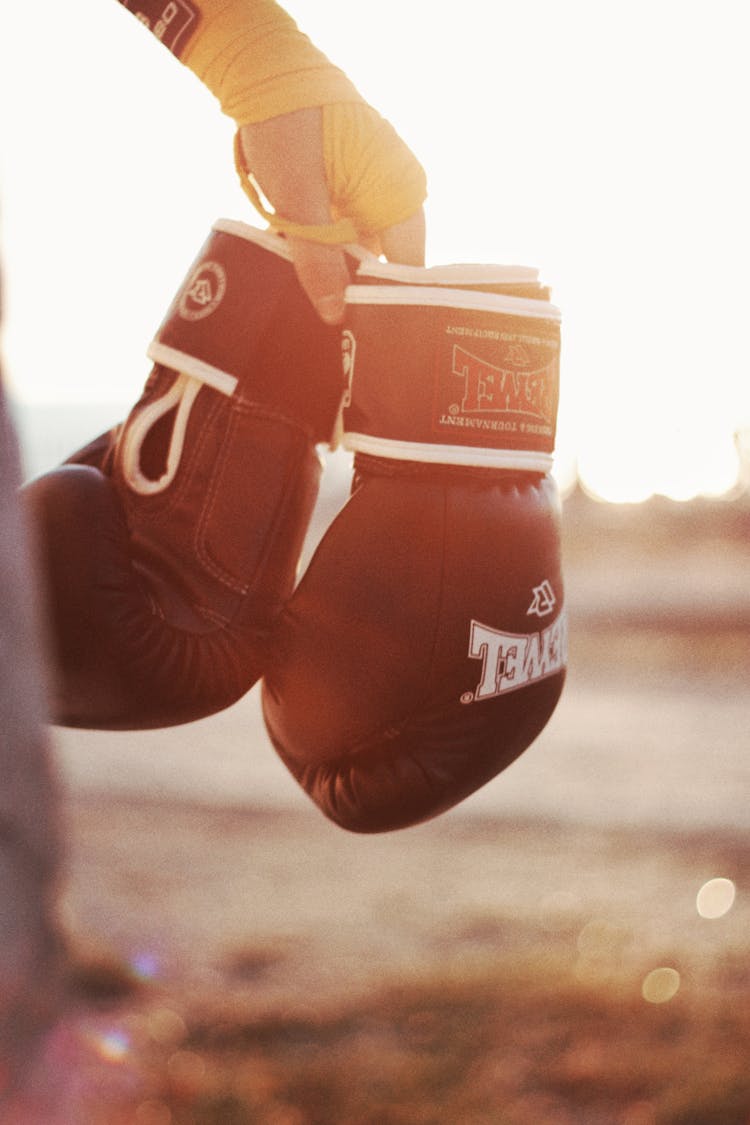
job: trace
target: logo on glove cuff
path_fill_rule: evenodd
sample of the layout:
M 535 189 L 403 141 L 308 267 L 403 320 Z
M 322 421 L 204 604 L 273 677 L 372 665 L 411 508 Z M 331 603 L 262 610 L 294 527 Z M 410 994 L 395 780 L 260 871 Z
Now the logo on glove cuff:
M 207 317 L 213 313 L 221 302 L 227 289 L 227 278 L 223 265 L 214 261 L 207 261 L 200 264 L 188 280 L 181 294 L 178 306 L 178 314 L 187 321 L 196 321 Z
M 471 621 L 468 657 L 482 661 L 481 678 L 474 691 L 467 691 L 461 697 L 462 704 L 469 704 L 494 698 L 530 685 L 562 671 L 567 663 L 567 615 L 563 612 L 543 631 L 526 634 L 516 634 L 500 631 L 475 620 Z
M 531 360 L 517 343 L 506 355 L 507 369 L 493 364 L 457 345 L 453 346 L 452 373 L 463 381 L 463 394 L 459 409 L 463 414 L 514 414 L 527 415 L 541 422 L 551 423 L 555 410 L 553 399 L 553 365 L 549 364 L 539 368 L 532 368 Z
M 518 323 L 521 318 L 505 317 L 499 323 L 478 313 L 473 319 L 451 320 L 446 327 L 440 350 L 431 428 L 445 441 L 488 448 L 551 454 L 554 445 L 559 379 L 559 330 L 556 324 L 540 321 L 536 326 Z

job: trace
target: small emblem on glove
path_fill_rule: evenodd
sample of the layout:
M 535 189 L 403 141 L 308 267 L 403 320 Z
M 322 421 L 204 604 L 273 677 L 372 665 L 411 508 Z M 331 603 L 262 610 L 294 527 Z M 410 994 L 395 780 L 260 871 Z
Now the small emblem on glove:
M 540 585 L 533 588 L 533 600 L 527 611 L 527 615 L 535 615 L 541 617 L 546 616 L 552 612 L 557 604 L 553 588 L 550 582 L 545 579 Z
M 226 292 L 227 282 L 225 270 L 219 262 L 207 261 L 201 263 L 189 278 L 180 296 L 178 307 L 179 314 L 184 320 L 193 321 L 202 319 L 212 314 L 221 302 Z

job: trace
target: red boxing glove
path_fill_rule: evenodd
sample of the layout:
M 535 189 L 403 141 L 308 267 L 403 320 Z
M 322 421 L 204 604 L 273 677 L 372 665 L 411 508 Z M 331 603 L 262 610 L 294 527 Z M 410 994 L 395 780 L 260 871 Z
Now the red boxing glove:
M 318 490 L 321 468 L 315 444 L 330 439 L 342 394 L 338 331 L 322 324 L 300 287 L 283 238 L 236 223 L 219 222 L 207 240 L 148 351 L 155 365 L 141 397 L 124 423 L 72 457 L 67 464 L 34 480 L 24 490 L 40 542 L 41 568 L 47 584 L 54 662 L 53 720 L 63 725 L 107 729 L 134 729 L 172 725 L 206 716 L 238 700 L 262 674 L 270 629 L 293 588 L 300 553 Z
M 557 489 L 550 476 L 558 397 L 559 317 L 532 271 L 458 267 L 435 271 L 373 264 L 360 269 L 359 284 L 348 288 L 348 326 L 343 338 L 350 383 L 344 415 L 344 443 L 356 453 L 353 493 L 324 538 L 280 620 L 264 681 L 263 704 L 267 729 L 283 761 L 328 818 L 352 831 L 375 832 L 411 826 L 449 809 L 499 773 L 533 742 L 553 713 L 565 678 L 566 640 Z

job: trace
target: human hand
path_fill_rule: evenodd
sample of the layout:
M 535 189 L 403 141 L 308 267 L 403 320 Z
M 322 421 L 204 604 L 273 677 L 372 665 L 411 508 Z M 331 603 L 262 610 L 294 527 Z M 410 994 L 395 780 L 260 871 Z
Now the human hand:
M 273 207 L 282 231 L 286 222 L 310 231 L 286 231 L 298 279 L 322 319 L 329 324 L 341 323 L 344 315 L 344 292 L 350 278 L 341 241 L 354 241 L 396 263 L 424 265 L 425 221 L 422 205 L 424 174 L 412 153 L 391 127 L 367 105 L 344 105 L 300 109 L 239 128 L 239 158 Z M 348 220 L 349 237 L 343 238 L 330 230 L 335 220 Z M 332 235 L 339 245 L 321 240 Z

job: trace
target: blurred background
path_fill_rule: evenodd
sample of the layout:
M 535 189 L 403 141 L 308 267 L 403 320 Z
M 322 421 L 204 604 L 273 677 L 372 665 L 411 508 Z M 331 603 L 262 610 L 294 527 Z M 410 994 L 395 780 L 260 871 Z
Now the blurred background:
M 562 397 L 555 473 L 562 490 L 565 566 L 571 627 L 571 671 L 563 701 L 539 741 L 501 777 L 437 823 L 382 839 L 350 838 L 322 821 L 275 759 L 262 728 L 256 691 L 221 716 L 174 731 L 134 735 L 54 731 L 55 750 L 67 788 L 72 849 L 65 910 L 89 970 L 80 987 L 114 1013 L 100 1050 L 112 1062 L 148 1057 L 158 1079 L 129 1120 L 159 1125 L 182 1122 L 462 1122 L 747 1125 L 750 1115 L 748 1028 L 738 1022 L 750 996 L 748 799 L 750 731 L 750 384 L 747 346 L 750 173 L 745 155 L 749 85 L 743 3 L 499 3 L 470 0 L 446 10 L 424 0 L 385 0 L 368 7 L 345 0 L 291 1 L 285 6 L 413 146 L 429 173 L 428 264 L 477 261 L 536 265 L 563 313 Z M 4 10 L 0 20 L 0 235 L 4 289 L 3 353 L 29 474 L 40 472 L 126 413 L 149 371 L 144 349 L 215 217 L 256 220 L 233 177 L 230 125 L 208 94 L 115 0 L 82 0 L 73 7 L 47 2 Z M 348 494 L 350 462 L 331 455 L 306 555 Z M 361 1100 L 339 1076 L 349 1067 Z

